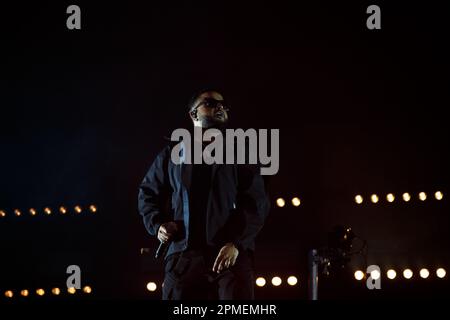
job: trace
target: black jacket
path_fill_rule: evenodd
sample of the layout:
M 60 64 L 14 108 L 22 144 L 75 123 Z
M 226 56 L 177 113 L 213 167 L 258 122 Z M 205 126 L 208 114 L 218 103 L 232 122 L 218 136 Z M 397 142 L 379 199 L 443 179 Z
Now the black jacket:
M 207 207 L 206 228 L 207 244 L 213 246 L 220 246 L 228 242 L 233 242 L 239 249 L 254 250 L 255 237 L 262 227 L 269 210 L 269 203 L 265 191 L 263 180 L 258 166 L 230 164 L 213 164 L 211 188 Z M 156 236 L 159 227 L 163 222 L 176 221 L 184 227 L 178 237 L 171 244 L 166 255 L 176 252 L 183 251 L 188 247 L 189 235 L 189 189 L 191 181 L 192 165 L 184 163 L 176 164 L 170 160 L 172 146 L 167 146 L 157 156 L 139 187 L 138 207 L 146 228 L 151 235 Z

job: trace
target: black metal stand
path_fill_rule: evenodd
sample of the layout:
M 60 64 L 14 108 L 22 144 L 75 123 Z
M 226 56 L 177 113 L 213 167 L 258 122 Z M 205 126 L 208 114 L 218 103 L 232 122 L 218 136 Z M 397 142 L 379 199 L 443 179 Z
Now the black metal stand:
M 323 269 L 323 273 L 328 274 L 328 268 L 330 265 L 330 257 L 320 255 L 316 249 L 312 249 L 308 255 L 308 270 L 309 274 L 308 281 L 308 300 L 318 300 L 318 295 L 319 273 L 319 268 Z
M 308 257 L 308 270 L 309 274 L 308 283 L 308 299 L 311 300 L 318 300 L 318 270 L 319 260 L 316 249 L 314 249 L 309 252 Z

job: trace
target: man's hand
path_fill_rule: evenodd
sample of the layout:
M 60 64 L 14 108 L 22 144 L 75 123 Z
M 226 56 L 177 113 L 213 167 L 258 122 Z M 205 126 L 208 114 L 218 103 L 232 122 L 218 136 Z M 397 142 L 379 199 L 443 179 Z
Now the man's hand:
M 213 272 L 215 272 L 219 273 L 224 269 L 234 265 L 238 256 L 239 252 L 237 248 L 235 247 L 233 243 L 226 243 L 221 249 L 214 263 L 213 270 Z
M 160 241 L 165 242 L 170 241 L 175 235 L 178 231 L 178 226 L 176 222 L 171 221 L 160 225 L 159 229 L 158 230 L 158 235 L 157 237 Z

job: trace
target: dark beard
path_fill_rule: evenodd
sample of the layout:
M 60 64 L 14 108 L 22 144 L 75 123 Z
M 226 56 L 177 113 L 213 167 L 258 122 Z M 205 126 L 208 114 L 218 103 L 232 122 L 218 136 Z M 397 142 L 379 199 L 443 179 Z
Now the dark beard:
M 201 121 L 202 123 L 202 127 L 205 129 L 216 128 L 214 129 L 224 130 L 226 127 L 227 123 L 219 120 L 213 117 L 202 117 Z

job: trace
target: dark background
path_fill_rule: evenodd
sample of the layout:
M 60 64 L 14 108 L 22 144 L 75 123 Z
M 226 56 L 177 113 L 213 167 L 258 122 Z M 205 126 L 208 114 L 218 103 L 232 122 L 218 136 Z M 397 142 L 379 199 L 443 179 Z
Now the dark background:
M 289 4 L 280 2 L 246 4 L 173 2 L 165 4 L 130 2 L 80 3 L 82 30 L 66 29 L 66 1 L 52 4 L 40 1 L 33 4 L 2 5 L 1 31 L 0 114 L 0 208 L 8 214 L 0 220 L 0 290 L 14 289 L 65 286 L 67 265 L 76 264 L 82 268 L 82 283 L 91 285 L 97 298 L 158 298 L 159 291 L 151 294 L 144 287 L 150 279 L 160 284 L 162 274 L 161 263 L 139 253 L 141 247 L 155 248 L 158 242 L 146 234 L 136 207 L 138 185 L 173 129 L 189 125 L 186 104 L 192 93 L 201 87 L 218 87 L 230 102 L 233 127 L 280 129 L 280 173 L 267 179 L 272 208 L 268 221 L 257 241 L 256 263 L 258 276 L 297 275 L 301 286 L 257 289 L 257 298 L 306 299 L 306 257 L 308 250 L 325 245 L 327 233 L 336 224 L 351 226 L 357 235 L 368 241 L 368 264 L 378 264 L 382 270 L 412 268 L 416 275 L 411 281 L 382 279 L 382 290 L 371 292 L 351 277 L 356 268 L 364 269 L 364 260 L 356 256 L 345 270 L 322 280 L 321 296 L 329 299 L 423 297 L 448 296 L 448 279 L 436 280 L 434 269 L 449 266 L 449 130 L 446 113 L 449 103 L 448 9 L 440 3 L 351 3 L 344 1 Z M 96 204 L 99 212 L 44 216 L 42 208 L 86 206 Z M 379 4 L 382 14 L 382 30 L 366 29 L 367 5 Z M 433 279 L 421 280 L 417 275 L 420 267 L 429 267 Z M 297 209 L 288 203 L 293 196 L 300 196 L 302 203 Z M 281 209 L 274 205 L 277 197 L 286 198 L 287 206 Z M 442 202 L 432 199 L 437 189 L 445 193 Z M 381 196 L 378 205 L 368 202 L 371 193 Z M 366 201 L 361 205 L 355 205 L 354 196 L 361 193 Z M 403 192 L 411 192 L 411 202 L 399 201 Z M 384 198 L 390 191 L 397 196 L 391 205 Z M 428 199 L 421 203 L 416 194 L 427 191 Z M 27 209 L 36 208 L 39 215 L 30 218 Z M 22 217 L 12 215 L 15 208 L 22 210 Z

